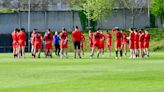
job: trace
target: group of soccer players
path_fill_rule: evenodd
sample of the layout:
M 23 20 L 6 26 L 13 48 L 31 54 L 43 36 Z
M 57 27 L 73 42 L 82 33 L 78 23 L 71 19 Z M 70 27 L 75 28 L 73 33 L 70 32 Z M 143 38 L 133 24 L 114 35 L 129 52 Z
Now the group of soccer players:
M 135 28 L 130 28 L 129 31 L 130 33 L 128 37 L 128 34 L 125 32 L 124 32 L 117 27 L 116 27 L 112 29 L 112 31 L 115 35 L 115 46 L 116 56 L 116 60 L 119 56 L 118 54 L 120 51 L 120 59 L 123 55 L 123 53 L 126 57 L 127 53 L 128 44 L 129 46 L 130 52 L 131 54 L 130 58 L 142 58 L 147 55 L 149 58 L 149 47 L 150 39 L 150 35 L 147 30 L 142 29 L 139 31 Z M 108 50 L 109 56 L 111 55 L 112 39 L 112 35 L 111 33 L 107 31 L 105 36 L 103 33 L 99 28 L 97 31 L 98 32 L 92 33 L 93 32 L 89 31 L 89 38 L 91 53 L 90 57 L 92 58 L 94 54 L 95 48 L 99 49 L 98 50 L 97 58 L 99 58 L 100 54 L 104 55 L 105 43 L 106 40 L 106 46 Z
M 129 35 L 125 32 L 117 27 L 116 27 L 112 29 L 112 32 L 106 31 L 104 35 L 103 31 L 98 28 L 96 32 L 92 33 L 90 29 L 89 32 L 89 40 L 90 54 L 90 58 L 93 58 L 96 47 L 98 49 L 97 56 L 98 59 L 100 55 L 104 55 L 105 49 L 106 47 L 108 50 L 109 56 L 111 56 L 112 40 L 112 33 L 115 35 L 115 44 L 116 58 L 118 58 L 119 57 L 119 53 L 120 51 L 120 59 L 123 55 L 127 56 L 127 52 L 128 44 L 130 49 L 131 57 L 129 58 L 142 58 L 147 55 L 148 57 L 149 55 L 149 51 L 150 35 L 147 30 L 142 29 L 139 31 L 135 28 L 130 28 L 129 31 Z M 61 57 L 62 59 L 65 55 L 65 57 L 68 58 L 68 34 L 66 29 L 64 28 L 63 27 L 61 33 L 58 34 L 57 30 L 54 35 L 52 33 L 50 29 L 49 29 L 45 32 L 44 36 L 36 29 L 33 30 L 30 41 L 31 43 L 31 48 L 32 58 L 36 58 L 37 51 L 38 53 L 37 57 L 40 58 L 40 56 L 43 46 L 44 48 L 45 56 L 46 58 L 50 56 L 52 58 L 53 47 L 53 43 L 55 48 L 55 53 L 56 55 Z M 13 43 L 12 42 L 13 50 L 13 54 L 15 58 L 18 58 L 25 57 L 25 53 L 26 39 L 25 29 L 17 29 L 17 28 L 13 31 L 12 35 Z M 84 54 L 84 45 L 85 37 L 84 35 L 77 26 L 76 26 L 72 33 L 72 36 L 71 36 L 74 47 L 74 58 L 76 58 L 76 54 L 78 54 L 78 57 L 81 58 L 81 51 L 83 56 Z

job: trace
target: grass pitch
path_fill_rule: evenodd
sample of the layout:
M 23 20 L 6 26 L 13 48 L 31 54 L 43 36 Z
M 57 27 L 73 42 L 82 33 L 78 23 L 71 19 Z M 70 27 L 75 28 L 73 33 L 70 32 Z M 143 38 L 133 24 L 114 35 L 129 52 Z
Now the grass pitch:
M 28 54 L 26 59 L 13 59 L 11 54 L 0 54 L 0 92 L 164 92 L 164 52 L 159 52 L 157 53 L 152 53 L 150 58 L 140 59 L 134 59 L 124 58 L 116 60 L 113 53 L 112 57 L 105 56 L 105 57 L 99 59 L 93 58 L 95 59 L 89 59 L 89 54 L 85 55 L 82 59 L 75 59 L 71 58 L 74 54 L 70 54 L 70 59 L 62 59 L 55 57 L 52 59 L 47 59 L 43 58 L 39 59 L 34 59 L 30 58 L 30 54 Z

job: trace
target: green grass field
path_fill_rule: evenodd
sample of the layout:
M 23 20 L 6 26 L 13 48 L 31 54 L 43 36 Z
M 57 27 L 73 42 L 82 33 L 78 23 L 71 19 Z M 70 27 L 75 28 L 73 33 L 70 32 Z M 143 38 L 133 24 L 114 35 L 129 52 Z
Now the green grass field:
M 75 59 L 71 58 L 67 59 L 62 59 L 55 57 L 52 59 L 47 59 L 43 58 L 39 59 L 34 59 L 30 58 L 29 53 L 26 59 L 13 59 L 11 54 L 0 54 L 0 92 L 164 92 L 164 52 L 152 53 L 150 58 L 140 59 L 136 59 L 124 58 L 116 60 L 113 52 L 112 57 L 106 57 L 98 59 L 94 58 L 95 59 L 89 59 L 89 53 L 82 59 Z M 73 53 L 68 56 L 73 57 Z

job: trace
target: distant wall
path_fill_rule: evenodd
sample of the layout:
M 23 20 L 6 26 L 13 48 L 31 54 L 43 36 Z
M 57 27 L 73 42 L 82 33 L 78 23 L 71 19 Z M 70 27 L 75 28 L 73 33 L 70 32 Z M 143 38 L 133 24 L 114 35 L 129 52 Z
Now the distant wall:
M 110 29 L 117 26 L 117 27 L 122 28 L 128 28 L 133 27 L 132 20 L 133 20 L 132 17 L 132 12 L 128 11 L 130 10 L 122 9 L 117 10 L 113 11 L 113 12 L 110 16 L 110 17 L 106 19 L 102 19 L 102 20 L 98 22 L 98 26 L 103 28 L 104 29 Z M 148 13 L 148 10 L 147 9 L 143 9 L 142 12 L 139 10 L 136 12 L 134 13 L 136 13 L 134 19 L 134 27 L 138 28 L 149 27 L 150 27 L 150 21 Z
M 65 11 L 49 11 L 45 12 L 41 11 L 36 11 L 38 12 L 31 12 L 31 30 L 35 28 L 39 29 L 40 31 L 44 31 L 48 28 L 50 28 L 54 31 L 60 31 L 62 27 L 64 27 L 69 30 L 67 31 L 72 31 L 73 27 L 77 25 L 78 26 L 81 28 L 81 24 L 79 16 L 77 12 Z M 27 31 L 28 27 L 28 12 L 22 12 L 18 13 L 2 14 L 0 14 L 0 33 L 3 34 L 11 33 L 12 32 L 14 28 L 25 28 Z

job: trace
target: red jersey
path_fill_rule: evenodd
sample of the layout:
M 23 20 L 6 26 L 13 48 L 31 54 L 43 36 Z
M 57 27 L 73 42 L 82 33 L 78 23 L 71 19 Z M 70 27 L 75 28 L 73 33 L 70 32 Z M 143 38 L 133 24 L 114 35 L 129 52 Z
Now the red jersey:
M 72 33 L 72 41 L 74 42 L 83 40 L 82 39 L 82 34 L 80 30 L 74 30 Z
M 102 50 L 104 48 L 105 40 L 105 35 L 103 34 L 101 34 L 100 47 Z
M 26 41 L 26 34 L 24 32 L 20 31 L 18 34 L 18 39 L 22 41 Z
M 135 39 L 134 37 L 135 42 L 139 42 L 139 34 L 137 33 L 135 33 Z
M 34 43 L 41 44 L 42 42 L 42 34 L 38 33 L 37 32 L 34 36 Z
M 135 34 L 136 33 L 132 32 L 130 34 L 130 41 L 133 42 L 135 41 Z
M 18 42 L 18 33 L 17 32 L 13 32 L 12 35 L 13 42 L 16 41 L 14 42 Z
M 139 48 L 142 49 L 144 48 L 144 33 L 141 33 L 139 36 Z
M 122 42 L 123 34 L 121 32 L 117 31 L 116 31 L 115 27 L 113 30 L 112 28 L 112 32 L 114 32 L 116 37 L 115 44 L 115 48 L 120 48 L 122 44 Z
M 137 33 L 135 33 L 134 43 L 134 47 L 135 49 L 139 49 L 139 36 L 141 36 Z
M 145 39 L 144 40 L 145 42 L 149 42 L 150 40 L 150 34 L 145 34 L 144 37 Z
M 53 41 L 53 34 L 51 32 L 50 34 L 46 34 L 44 38 L 44 40 L 46 43 L 44 44 L 50 44 L 51 45 Z
M 127 37 L 129 36 L 125 33 L 123 33 L 123 39 L 122 40 L 123 44 L 127 44 L 128 42 Z
M 107 47 L 110 47 L 112 44 L 112 34 L 111 33 L 107 33 L 107 37 L 106 35 L 107 39 Z
M 101 34 L 97 32 L 96 31 L 93 35 L 94 41 L 100 41 L 101 37 L 102 39 L 102 34 Z
M 121 43 L 122 42 L 123 34 L 121 32 L 117 31 L 114 29 L 111 30 L 115 33 L 116 39 L 116 41 L 115 39 L 116 43 Z
M 81 37 L 82 41 L 86 40 L 85 39 L 85 37 L 83 33 Z
M 64 41 L 68 39 L 68 33 L 66 32 L 61 32 L 59 36 L 60 36 L 62 42 L 63 41 Z
M 32 33 L 31 36 L 31 43 L 33 46 L 34 42 L 34 38 L 36 33 Z

